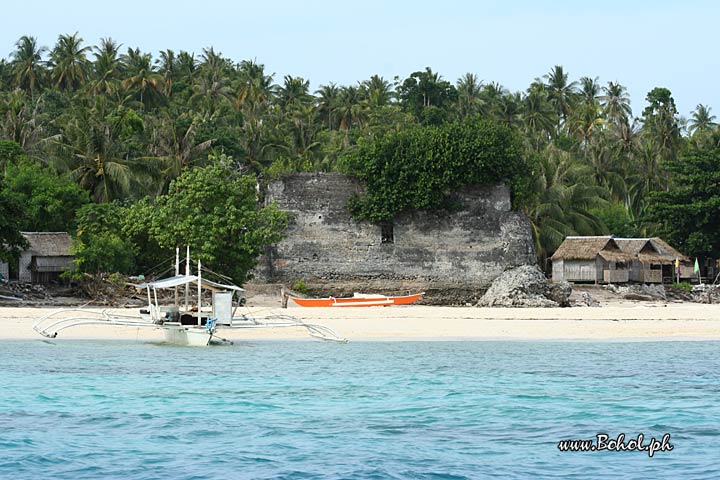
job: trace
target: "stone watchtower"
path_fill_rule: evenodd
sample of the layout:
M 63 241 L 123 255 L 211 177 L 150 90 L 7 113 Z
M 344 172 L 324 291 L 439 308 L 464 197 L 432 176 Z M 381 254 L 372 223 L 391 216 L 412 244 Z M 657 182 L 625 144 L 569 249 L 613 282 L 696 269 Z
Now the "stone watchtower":
M 269 185 L 266 199 L 292 215 L 286 238 L 269 249 L 256 273 L 256 277 L 263 281 L 284 283 L 290 286 L 297 280 L 302 280 L 317 293 L 340 295 L 358 291 L 384 293 L 399 293 L 409 291 L 427 291 L 429 301 L 471 301 L 487 289 L 493 280 L 505 270 L 517 266 L 536 263 L 529 219 L 522 214 L 511 210 L 510 191 L 503 185 L 468 187 L 455 194 L 453 211 L 410 211 L 400 213 L 393 222 L 381 225 L 353 220 L 346 207 L 353 194 L 362 193 L 363 187 L 359 182 L 346 175 L 331 173 L 297 173 Z

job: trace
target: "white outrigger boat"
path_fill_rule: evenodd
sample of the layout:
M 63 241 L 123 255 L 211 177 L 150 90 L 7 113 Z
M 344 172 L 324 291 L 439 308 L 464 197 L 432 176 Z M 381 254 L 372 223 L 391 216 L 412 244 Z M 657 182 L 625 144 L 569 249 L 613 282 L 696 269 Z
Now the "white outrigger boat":
M 341 337 L 334 331 L 326 326 L 304 322 L 294 316 L 282 314 L 276 314 L 259 317 L 248 315 L 236 315 L 243 289 L 234 285 L 219 283 L 202 278 L 202 269 L 199 261 L 197 275 L 190 274 L 189 248 L 185 273 L 180 275 L 178 252 L 176 252 L 175 276 L 137 286 L 147 291 L 148 306 L 141 309 L 138 315 L 121 314 L 105 310 L 100 311 L 85 309 L 59 309 L 39 319 L 32 328 L 47 338 L 55 338 L 59 332 L 68 328 L 89 325 L 108 325 L 162 329 L 167 343 L 178 345 L 197 346 L 206 346 L 214 342 L 233 343 L 219 336 L 216 332 L 233 330 L 267 328 L 284 328 L 297 327 L 306 329 L 309 335 L 322 340 L 347 344 L 347 339 Z M 173 305 L 161 306 L 158 302 L 157 290 L 175 289 L 175 300 Z M 212 291 L 211 305 L 204 306 L 202 302 L 202 290 Z M 189 304 L 189 291 L 197 287 L 197 305 L 193 306 Z M 184 287 L 184 304 L 180 304 L 178 287 Z M 237 293 L 238 301 L 233 301 Z M 67 316 L 70 311 L 73 315 Z

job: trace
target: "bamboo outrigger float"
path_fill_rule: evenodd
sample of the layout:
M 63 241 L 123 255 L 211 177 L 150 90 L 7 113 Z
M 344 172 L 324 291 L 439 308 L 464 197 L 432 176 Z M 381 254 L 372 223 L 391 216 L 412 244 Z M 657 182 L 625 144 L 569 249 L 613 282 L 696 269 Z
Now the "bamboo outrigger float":
M 197 276 L 190 273 L 189 248 L 186 263 L 185 275 L 179 274 L 179 252 L 176 251 L 176 272 L 175 276 L 137 286 L 147 291 L 148 306 L 141 309 L 138 315 L 120 314 L 106 310 L 62 309 L 52 312 L 38 320 L 33 327 L 37 332 L 46 337 L 55 338 L 59 332 L 68 328 L 89 325 L 108 325 L 162 329 L 165 335 L 166 342 L 177 345 L 204 346 L 216 341 L 232 343 L 216 335 L 218 331 L 266 328 L 305 328 L 310 336 L 323 340 L 347 344 L 347 339 L 341 337 L 330 328 L 322 325 L 304 322 L 291 315 L 277 314 L 258 317 L 247 315 L 235 316 L 240 302 L 233 302 L 236 295 L 241 296 L 244 289 L 233 285 L 219 283 L 202 278 L 202 265 L 198 262 Z M 174 304 L 165 306 L 159 305 L 157 290 L 175 289 Z M 210 306 L 202 306 L 202 290 L 212 291 L 212 300 Z M 190 302 L 190 290 L 197 286 L 197 304 L 193 306 Z M 179 286 L 184 288 L 184 301 L 182 305 L 179 300 Z M 63 316 L 69 312 L 76 314 L 69 317 Z

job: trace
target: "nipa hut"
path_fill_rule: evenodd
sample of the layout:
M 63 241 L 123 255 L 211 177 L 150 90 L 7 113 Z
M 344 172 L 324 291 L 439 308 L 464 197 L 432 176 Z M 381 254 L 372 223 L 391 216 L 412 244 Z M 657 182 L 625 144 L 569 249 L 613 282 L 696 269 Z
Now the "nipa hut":
M 19 260 L 15 267 L 10 269 L 8 263 L 0 263 L 0 272 L 5 277 L 23 282 L 40 283 L 49 283 L 58 279 L 61 273 L 71 268 L 74 257 L 71 253 L 71 238 L 67 232 L 21 232 L 30 245 L 28 249 L 21 253 Z
M 689 258 L 682 254 L 658 237 L 653 238 L 615 238 L 616 242 L 623 251 L 633 256 L 633 260 L 629 266 L 629 280 L 644 283 L 662 283 L 664 278 L 672 279 L 674 275 L 674 266 L 676 259 L 680 262 L 681 277 L 683 272 L 693 274 Z
M 568 236 L 551 258 L 552 262 L 552 276 L 554 281 L 606 283 L 616 283 L 629 282 L 629 266 L 633 260 L 633 256 L 622 251 L 612 236 Z

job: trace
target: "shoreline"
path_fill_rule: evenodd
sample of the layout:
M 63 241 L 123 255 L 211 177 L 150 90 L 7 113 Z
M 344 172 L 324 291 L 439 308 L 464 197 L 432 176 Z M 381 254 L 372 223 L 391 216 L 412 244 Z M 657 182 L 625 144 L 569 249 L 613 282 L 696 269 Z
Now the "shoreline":
M 705 341 L 720 340 L 720 305 L 694 304 L 644 304 L 624 303 L 599 307 L 539 308 L 501 308 L 406 306 L 356 308 L 352 309 L 252 307 L 239 309 L 238 313 L 259 316 L 270 314 L 291 314 L 303 321 L 325 325 L 351 341 L 624 341 Z M 159 329 L 97 325 L 90 325 L 63 330 L 52 342 L 59 342 L 64 339 L 127 340 L 162 342 L 165 336 Z M 58 308 L 45 307 L 0 307 L 0 340 L 47 340 L 31 328 L 36 320 Z M 310 339 L 303 328 L 283 328 L 230 331 L 221 331 L 218 335 L 233 341 Z M 106 309 L 118 313 L 137 314 L 137 308 Z

